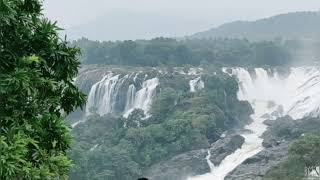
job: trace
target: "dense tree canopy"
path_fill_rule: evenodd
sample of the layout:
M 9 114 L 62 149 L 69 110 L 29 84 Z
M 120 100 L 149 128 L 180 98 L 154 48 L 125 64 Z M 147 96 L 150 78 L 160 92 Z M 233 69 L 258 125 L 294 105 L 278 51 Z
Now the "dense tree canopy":
M 69 47 L 66 41 L 59 38 L 57 30 L 61 30 L 56 25 L 48 20 L 43 18 L 41 13 L 42 7 L 42 2 L 38 0 L 0 0 L 0 179 L 6 180 L 17 179 L 63 179 L 67 177 L 71 163 L 66 155 L 66 151 L 70 146 L 71 137 L 69 134 L 69 128 L 65 125 L 64 120 L 65 115 L 69 113 L 84 103 L 85 97 L 72 83 L 73 79 L 77 74 L 80 62 L 77 61 L 78 49 Z
M 318 170 L 315 168 L 320 167 L 320 136 L 318 135 L 312 134 L 308 134 L 294 143 L 291 148 L 289 154 L 298 160 L 297 161 L 303 163 L 304 167 L 308 169 L 308 172 L 311 172 L 313 170 Z M 320 176 L 320 172 L 316 172 L 319 174 Z
M 197 40 L 188 40 L 178 41 L 174 39 L 166 38 L 159 38 L 148 40 L 105 42 L 91 41 L 84 38 L 70 43 L 73 45 L 79 46 L 82 50 L 83 54 L 81 60 L 83 64 L 97 64 L 116 65 L 139 66 L 158 66 L 162 65 L 169 66 L 193 65 L 208 64 L 216 64 L 237 66 L 260 65 L 269 65 L 273 66 L 280 65 L 285 65 L 291 61 L 291 57 L 288 51 L 280 44 L 273 42 L 260 42 L 252 43 L 246 40 L 232 39 Z

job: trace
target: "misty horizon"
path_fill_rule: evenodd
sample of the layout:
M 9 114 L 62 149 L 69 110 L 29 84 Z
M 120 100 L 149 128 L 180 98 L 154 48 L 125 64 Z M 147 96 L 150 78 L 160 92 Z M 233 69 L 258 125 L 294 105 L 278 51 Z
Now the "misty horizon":
M 253 21 L 274 16 L 293 12 L 310 11 L 319 11 L 320 2 L 313 0 L 306 3 L 295 1 L 288 4 L 288 0 L 281 2 L 271 1 L 258 3 L 254 1 L 250 0 L 243 1 L 241 4 L 228 1 L 221 3 L 206 0 L 202 3 L 188 2 L 181 2 L 180 0 L 173 2 L 167 0 L 163 1 L 155 1 L 151 2 L 143 0 L 138 0 L 133 3 L 126 0 L 118 1 L 89 2 L 84 0 L 78 1 L 75 4 L 74 1 L 63 2 L 64 6 L 61 6 L 62 0 L 55 1 L 49 0 L 44 2 L 44 14 L 52 20 L 58 20 L 58 25 L 67 30 L 62 34 L 67 34 L 70 39 L 77 39 L 83 37 L 87 37 L 94 40 L 124 40 L 151 39 L 157 37 L 182 37 L 217 27 L 223 24 L 238 21 Z

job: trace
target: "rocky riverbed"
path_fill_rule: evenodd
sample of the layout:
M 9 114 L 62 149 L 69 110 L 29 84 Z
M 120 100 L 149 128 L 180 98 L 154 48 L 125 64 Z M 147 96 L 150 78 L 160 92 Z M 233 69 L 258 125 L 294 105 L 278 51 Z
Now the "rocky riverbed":
M 220 163 L 224 158 L 232 153 L 237 149 L 241 147 L 244 141 L 244 139 L 241 135 L 231 134 L 219 140 L 212 144 L 210 149 L 204 149 L 192 151 L 182 154 L 173 157 L 166 161 L 161 162 L 154 165 L 149 169 L 145 173 L 147 177 L 153 180 L 184 180 L 189 177 L 210 172 L 210 169 L 207 162 L 206 158 L 208 154 L 208 150 L 210 150 L 211 154 L 210 160 L 216 165 L 220 164 Z
M 268 171 L 276 167 L 287 158 L 287 153 L 291 144 L 299 137 L 305 133 L 314 132 L 318 131 L 320 127 L 320 118 L 307 118 L 299 120 L 292 120 L 291 117 L 287 116 L 273 121 L 264 121 L 269 126 L 267 131 L 263 135 L 263 145 L 265 149 L 259 153 L 245 161 L 230 173 L 224 180 L 261 180 Z M 168 160 L 161 162 L 152 166 L 145 172 L 146 176 L 153 180 L 184 180 L 191 176 L 208 173 L 210 169 L 206 160 L 208 153 L 208 149 L 201 149 L 174 156 Z M 211 155 L 210 160 L 214 165 L 219 165 L 224 158 L 232 153 L 237 149 L 241 147 L 244 141 L 243 137 L 237 134 L 229 134 L 212 144 L 210 148 Z
M 298 138 L 302 135 L 306 133 L 310 133 L 319 131 L 320 125 L 320 118 L 306 118 L 299 120 L 293 120 L 290 116 L 280 118 L 275 121 L 264 121 L 269 126 L 267 131 L 263 135 L 263 145 L 265 149 L 256 155 L 248 159 L 230 173 L 224 180 L 261 180 L 272 168 L 276 168 L 280 163 L 287 159 L 287 155 L 291 144 Z

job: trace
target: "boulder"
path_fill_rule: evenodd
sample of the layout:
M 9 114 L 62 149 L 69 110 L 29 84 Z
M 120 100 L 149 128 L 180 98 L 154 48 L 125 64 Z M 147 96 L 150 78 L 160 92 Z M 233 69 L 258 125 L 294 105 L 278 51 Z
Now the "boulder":
M 208 149 L 202 149 L 198 150 L 192 151 L 175 156 L 170 159 L 156 164 L 152 166 L 144 173 L 147 178 L 154 180 L 185 180 L 189 177 L 209 173 L 210 169 L 208 164 L 206 158 L 208 154 Z M 244 138 L 239 135 L 233 134 L 231 135 L 225 135 L 225 137 L 219 140 L 212 144 L 211 149 L 210 147 L 211 156 L 210 160 L 216 165 L 220 164 L 223 159 L 227 156 L 231 154 L 236 150 L 241 147 L 244 142 Z
M 144 173 L 147 178 L 154 180 L 185 180 L 189 177 L 210 172 L 210 169 L 205 158 L 206 158 L 207 154 L 207 150 L 203 149 L 202 150 L 198 150 L 192 151 L 175 156 L 169 160 L 163 161 L 152 166 Z
M 244 139 L 242 136 L 235 134 L 231 135 L 228 135 L 224 138 L 219 140 L 212 144 L 211 148 L 210 149 L 211 155 L 210 159 L 212 163 L 216 166 L 218 166 L 225 157 L 231 154 L 238 149 L 241 148 L 242 144 L 244 143 Z

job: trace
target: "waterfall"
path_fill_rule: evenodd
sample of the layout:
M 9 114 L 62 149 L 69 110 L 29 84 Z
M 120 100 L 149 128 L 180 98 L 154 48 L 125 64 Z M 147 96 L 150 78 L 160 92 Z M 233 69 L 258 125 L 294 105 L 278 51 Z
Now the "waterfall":
M 142 85 L 142 89 L 141 89 L 135 93 L 134 97 L 133 95 L 130 104 L 126 107 L 126 111 L 124 113 L 124 117 L 128 117 L 133 110 L 136 109 L 141 109 L 145 112 L 146 116 L 150 116 L 148 114 L 149 109 L 151 108 L 153 97 L 154 97 L 156 92 L 156 88 L 159 84 L 159 80 L 158 78 L 155 78 L 151 79 L 144 81 Z
M 127 93 L 127 97 L 125 109 L 125 112 L 128 112 L 134 105 L 136 90 L 135 86 L 132 84 L 131 84 L 128 89 Z
M 119 91 L 120 88 L 126 79 L 128 79 L 128 75 L 127 75 L 120 79 L 120 75 L 113 75 L 113 73 L 108 74 L 102 78 L 102 80 L 93 85 L 88 96 L 88 100 L 86 108 L 86 115 L 90 115 L 91 114 L 90 110 L 91 108 L 95 108 L 96 112 L 101 115 L 104 115 L 109 113 L 113 113 L 115 109 L 115 105 Z
M 95 144 L 94 146 L 89 149 L 89 151 L 94 151 L 99 145 L 100 144 Z
M 267 71 L 261 68 L 255 68 L 255 78 L 252 77 L 248 71 L 242 68 L 234 68 L 231 73 L 238 78 L 240 85 L 240 90 L 238 93 L 239 100 L 247 100 L 251 103 L 261 100 L 267 101 L 271 101 L 278 105 L 283 107 L 285 115 L 290 115 L 294 119 L 299 119 L 308 116 L 319 116 L 320 94 L 320 69 L 316 67 L 299 67 L 295 68 L 291 68 L 289 75 L 282 77 L 277 71 L 269 75 Z
M 207 164 L 208 164 L 211 171 L 214 171 L 212 170 L 216 167 L 215 166 L 211 161 L 210 159 L 211 157 L 211 152 L 212 151 L 208 150 L 208 155 L 206 156 Z
M 190 80 L 189 84 L 190 88 L 190 92 L 197 92 L 195 91 L 200 90 L 204 88 L 204 83 L 201 79 L 201 77 L 198 77 L 198 78 L 191 80 Z
M 139 72 L 132 79 L 132 75 L 126 75 L 121 78 L 121 75 L 114 75 L 113 73 L 109 73 L 103 77 L 100 81 L 96 83 L 92 86 L 88 96 L 88 99 L 86 109 L 86 116 L 90 115 L 91 108 L 94 108 L 98 114 L 103 115 L 119 111 L 116 106 L 120 98 L 119 95 L 121 88 L 127 88 L 126 96 L 125 98 L 124 107 L 120 108 L 120 112 L 121 110 L 125 118 L 130 114 L 134 109 L 142 109 L 147 116 L 152 103 L 153 98 L 156 92 L 156 88 L 159 84 L 159 79 L 157 78 L 147 79 L 147 73 L 141 86 L 141 89 L 137 90 L 137 88 L 133 83 L 128 86 L 124 86 L 125 82 L 131 79 L 136 82 Z
M 299 67 L 295 68 L 291 68 L 288 76 L 281 76 L 278 72 L 268 73 L 264 68 L 254 68 L 254 75 L 251 75 L 248 70 L 241 68 L 233 68 L 229 71 L 223 68 L 223 71 L 235 76 L 238 80 L 239 84 L 238 99 L 241 100 L 247 100 L 252 106 L 254 110 L 254 114 L 250 116 L 254 122 L 244 127 L 247 131 L 241 135 L 245 138 L 245 141 L 241 148 L 237 150 L 232 154 L 228 156 L 221 162 L 219 166 L 215 166 L 209 174 L 188 178 L 192 180 L 222 180 L 233 170 L 247 159 L 258 153 L 264 149 L 262 145 L 263 139 L 259 137 L 266 131 L 267 127 L 263 122 L 269 117 L 268 119 L 274 119 L 284 115 L 290 115 L 292 118 L 297 119 L 307 116 L 319 116 L 320 98 L 320 73 L 319 68 L 313 67 Z

